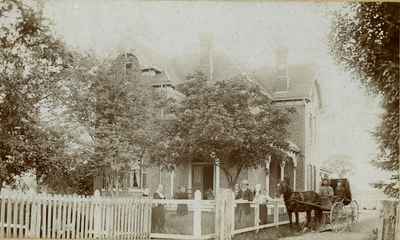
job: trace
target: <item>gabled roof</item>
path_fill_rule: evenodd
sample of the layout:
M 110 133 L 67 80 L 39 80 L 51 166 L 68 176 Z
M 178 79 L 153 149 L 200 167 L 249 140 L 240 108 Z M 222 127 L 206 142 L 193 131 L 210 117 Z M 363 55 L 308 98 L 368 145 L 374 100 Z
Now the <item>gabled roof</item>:
M 200 54 L 189 54 L 183 57 L 171 59 L 169 63 L 166 64 L 166 68 L 169 73 L 174 73 L 178 81 L 181 82 L 185 81 L 187 76 L 194 73 L 195 71 L 200 70 Z M 226 80 L 231 78 L 242 73 L 236 64 L 235 64 L 226 56 L 223 53 L 215 51 L 213 57 L 213 81 Z
M 321 104 L 319 84 L 316 80 L 315 66 L 311 64 L 290 64 L 288 70 L 289 77 L 290 81 L 288 90 L 284 92 L 276 92 L 275 81 L 276 74 L 273 68 L 269 66 L 263 67 L 251 72 L 243 73 L 245 70 L 233 62 L 223 53 L 215 51 L 214 53 L 213 60 L 214 67 L 213 68 L 213 81 L 223 80 L 227 80 L 236 76 L 243 75 L 247 75 L 249 80 L 254 82 L 264 89 L 265 93 L 274 101 L 309 98 L 314 86 L 316 87 L 318 97 Z M 189 54 L 183 57 L 170 59 L 163 61 L 163 68 L 162 75 L 166 74 L 167 75 L 160 78 L 167 78 L 171 83 L 179 88 L 179 85 L 186 80 L 186 76 L 193 73 L 197 70 L 199 70 L 200 60 L 200 54 Z
M 298 99 L 301 98 L 308 98 L 315 82 L 315 73 L 314 66 L 309 64 L 299 64 L 297 65 L 289 65 L 288 72 L 289 76 L 289 87 L 287 91 L 277 92 L 275 85 L 276 76 L 274 70 L 270 67 L 264 67 L 258 70 L 253 71 L 252 75 L 254 80 L 258 82 L 265 90 L 269 92 L 274 100 Z

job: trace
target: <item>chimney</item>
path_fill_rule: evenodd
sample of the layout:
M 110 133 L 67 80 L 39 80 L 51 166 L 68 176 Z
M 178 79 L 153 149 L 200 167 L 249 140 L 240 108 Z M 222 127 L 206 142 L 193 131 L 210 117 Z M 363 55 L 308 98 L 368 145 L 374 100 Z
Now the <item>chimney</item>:
M 284 47 L 280 47 L 275 50 L 275 81 L 274 86 L 275 92 L 283 92 L 288 91 L 290 84 L 288 73 L 288 49 Z
M 201 71 L 207 76 L 208 80 L 212 81 L 213 79 L 213 71 L 214 73 L 213 64 L 213 35 L 210 33 L 201 33 L 199 37 L 200 43 L 200 71 Z

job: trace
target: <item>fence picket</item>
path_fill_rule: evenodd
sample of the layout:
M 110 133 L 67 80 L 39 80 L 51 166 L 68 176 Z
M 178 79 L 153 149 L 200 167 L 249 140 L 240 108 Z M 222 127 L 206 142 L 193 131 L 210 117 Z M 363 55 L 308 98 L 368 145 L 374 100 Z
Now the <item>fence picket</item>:
M 23 213 L 24 199 L 24 195 L 21 193 L 19 193 L 18 196 L 18 206 L 17 221 L 17 225 L 18 225 L 16 234 L 17 238 L 21 238 L 23 237 L 22 234 L 23 227 L 24 227 L 22 219 L 23 217 Z
M 132 217 L 131 213 L 132 205 L 132 200 L 130 199 L 128 200 L 127 217 L 127 238 L 125 239 L 131 239 L 131 228 L 132 230 L 131 226 L 132 222 L 131 216 Z
M 14 198 L 11 200 L 13 201 L 12 208 L 12 220 L 11 225 L 12 223 L 11 233 L 11 237 L 15 238 L 17 235 L 16 233 L 17 229 L 18 207 L 19 201 L 18 196 L 15 192 L 14 194 Z
M 41 237 L 43 238 L 47 238 L 47 229 L 49 224 L 48 223 L 47 215 L 48 207 L 48 198 L 47 194 L 43 194 L 41 197 L 42 207 L 42 218 L 41 233 Z
M 62 210 L 62 201 L 61 197 L 59 197 L 57 203 L 57 220 L 56 233 L 56 237 L 57 239 L 61 238 L 62 220 L 62 216 L 61 218 Z
M 114 234 L 113 230 L 113 226 L 114 217 L 113 210 L 114 210 L 110 200 L 108 198 L 107 201 L 107 205 L 106 203 L 107 212 L 107 216 L 108 216 L 106 220 L 107 222 L 107 227 L 106 234 L 107 234 L 106 238 L 112 238 Z
M 65 239 L 69 239 L 71 234 L 73 233 L 73 231 L 71 227 L 71 210 L 72 196 L 67 196 L 65 200 L 65 201 L 64 205 L 66 210 L 65 211 L 66 215 L 65 216 L 65 230 L 64 237 Z
M 83 205 L 82 198 L 79 197 L 78 200 L 78 213 L 77 211 L 78 217 L 77 234 L 79 239 L 83 238 L 82 237 L 83 221 Z
M 129 230 L 130 216 L 129 212 L 130 206 L 130 204 L 131 200 L 129 199 L 126 204 L 126 235 L 125 239 L 129 239 L 129 234 L 130 234 Z
M 93 235 L 94 229 L 94 207 L 96 203 L 94 198 L 92 197 L 90 197 L 91 202 L 89 210 L 90 214 L 89 218 L 89 227 L 88 238 L 95 238 L 95 235 Z M 100 215 L 100 223 L 102 218 L 101 215 L 100 213 Z
M 134 224 L 134 239 L 138 239 L 138 224 L 137 224 L 139 220 L 138 211 L 139 213 L 138 208 L 138 200 L 135 200 L 134 211 L 134 221 L 135 219 Z
M 56 218 L 57 220 L 56 216 L 57 212 L 56 209 L 57 211 L 56 207 L 57 205 L 57 200 L 55 196 L 53 196 L 53 200 L 51 206 L 52 204 L 51 211 L 51 238 L 55 239 L 56 237 L 56 231 L 55 233 L 56 225 Z
M 88 198 L 86 196 L 85 198 L 86 205 L 85 216 L 85 237 L 83 238 L 89 238 L 89 232 L 90 228 L 89 224 L 91 215 L 90 214 L 90 202 Z
M 11 202 L 10 198 L 10 194 L 6 199 L 6 217 L 5 221 L 6 229 L 6 234 L 5 234 L 7 238 L 10 238 L 10 228 L 11 212 L 11 206 L 10 202 Z
M 107 201 L 105 200 L 101 203 L 103 204 L 97 203 L 99 204 L 96 210 L 99 208 L 101 209 L 102 219 L 102 224 L 99 229 L 101 236 L 101 238 L 108 238 L 108 225 L 109 219 Z M 95 211 L 98 212 L 100 211 Z M 96 214 L 98 214 L 97 212 Z
M 139 223 L 141 230 L 141 238 L 144 239 L 145 237 L 145 228 L 144 224 L 145 218 L 145 206 L 143 204 L 143 199 L 140 199 L 140 203 L 141 209 L 140 213 L 141 215 L 141 221 Z
M 137 226 L 137 231 L 136 236 L 137 234 L 137 239 L 142 239 L 141 232 L 141 228 L 140 224 L 137 224 L 141 222 L 141 211 L 140 200 L 138 200 L 137 203 L 137 214 L 138 216 L 136 224 Z
M 122 205 L 122 209 L 121 213 L 122 217 L 122 235 L 121 239 L 125 239 L 126 235 L 126 201 L 123 201 Z
M 121 207 L 121 201 L 119 200 L 117 200 L 115 206 L 116 204 L 116 229 L 115 227 L 116 231 L 116 238 L 118 239 L 120 237 L 121 221 L 120 215 Z
M 5 210 L 5 191 L 3 190 L 4 191 L 0 191 L 0 238 L 4 238 L 5 232 L 4 234 L 5 222 L 6 217 Z
M 35 193 L 36 211 L 36 219 L 35 232 L 35 236 L 38 238 L 40 238 L 41 220 L 41 214 L 42 216 L 41 209 L 41 200 Z
M 112 227 L 112 234 L 113 238 L 116 238 L 117 234 L 117 233 L 116 229 L 117 231 L 118 224 L 117 215 L 118 205 L 115 204 L 111 204 L 113 211 L 112 210 L 113 219 L 113 223 L 111 227 Z M 117 202 L 116 200 L 115 202 Z
M 53 201 L 53 196 L 49 195 L 47 196 L 49 196 L 47 204 L 47 223 L 48 225 L 46 229 L 46 238 L 51 238 L 51 231 L 53 222 L 52 221 L 52 208 L 54 200 Z

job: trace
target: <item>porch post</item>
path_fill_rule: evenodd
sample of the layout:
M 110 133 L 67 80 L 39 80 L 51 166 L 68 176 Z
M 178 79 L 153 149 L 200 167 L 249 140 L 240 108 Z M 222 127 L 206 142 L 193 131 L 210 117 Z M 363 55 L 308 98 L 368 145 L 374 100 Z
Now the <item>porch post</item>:
M 269 155 L 265 161 L 265 175 L 266 173 L 265 180 L 265 187 L 266 193 L 269 197 L 270 191 L 269 187 L 270 183 L 270 170 L 271 156 Z
M 292 161 L 293 159 L 293 190 L 296 191 L 296 180 L 297 164 L 297 160 L 296 156 L 293 156 Z
M 174 194 L 174 182 L 175 170 L 173 169 L 170 173 L 170 197 L 173 198 Z
M 159 184 L 162 184 L 162 167 L 160 164 L 159 171 Z
M 190 200 L 192 196 L 192 161 L 190 160 L 188 164 L 189 166 L 188 179 L 188 183 L 187 190 L 189 197 Z
M 285 180 L 284 179 L 284 170 L 286 162 L 284 159 L 283 162 L 282 160 L 280 164 L 281 170 L 281 181 Z
M 214 168 L 214 180 L 215 178 L 214 195 L 215 197 L 219 194 L 220 190 L 220 163 L 219 159 L 215 159 Z

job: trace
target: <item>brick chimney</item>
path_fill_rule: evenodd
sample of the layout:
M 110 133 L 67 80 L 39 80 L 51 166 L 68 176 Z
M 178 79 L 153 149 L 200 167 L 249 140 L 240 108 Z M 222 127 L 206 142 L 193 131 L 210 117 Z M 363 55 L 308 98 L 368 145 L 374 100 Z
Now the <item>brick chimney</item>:
M 284 47 L 280 47 L 275 50 L 275 64 L 274 69 L 275 75 L 274 88 L 275 92 L 284 92 L 289 90 L 290 84 L 288 73 L 288 49 Z
M 210 33 L 201 33 L 199 37 L 200 43 L 200 71 L 201 71 L 207 76 L 208 80 L 212 81 L 213 79 L 214 68 L 213 57 L 213 35 Z

